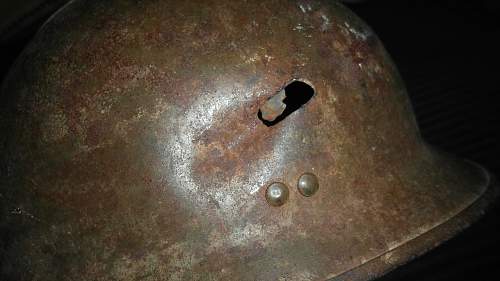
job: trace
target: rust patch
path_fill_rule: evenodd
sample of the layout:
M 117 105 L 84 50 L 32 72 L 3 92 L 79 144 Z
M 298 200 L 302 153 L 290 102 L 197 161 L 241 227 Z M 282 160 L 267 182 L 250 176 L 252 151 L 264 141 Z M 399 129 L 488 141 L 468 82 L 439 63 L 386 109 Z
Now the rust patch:
M 0 231 L 7 229 L 0 259 L 0 280 L 249 280 L 321 280 L 346 276 L 354 280 L 366 280 L 406 260 L 456 232 L 459 227 L 446 225 L 437 235 L 432 233 L 450 218 L 457 218 L 484 193 L 489 183 L 487 174 L 479 168 L 429 149 L 420 138 L 403 85 L 392 62 L 368 27 L 340 4 L 330 1 L 158 1 L 76 1 L 62 10 L 39 32 L 7 79 L 1 94 L 9 100 L 0 104 L 0 128 L 9 128 L 1 135 L 0 174 Z M 288 202 L 277 208 L 268 205 L 265 196 L 266 186 L 277 181 L 289 187 Z M 314 95 L 290 110 L 286 88 L 297 81 L 309 85 Z M 306 172 L 316 175 L 319 187 L 312 197 L 303 197 L 297 189 L 297 179 Z M 463 218 L 467 223 L 487 205 L 483 204 Z M 411 247 L 400 255 L 394 252 L 410 241 Z M 427 232 L 432 238 L 418 239 Z

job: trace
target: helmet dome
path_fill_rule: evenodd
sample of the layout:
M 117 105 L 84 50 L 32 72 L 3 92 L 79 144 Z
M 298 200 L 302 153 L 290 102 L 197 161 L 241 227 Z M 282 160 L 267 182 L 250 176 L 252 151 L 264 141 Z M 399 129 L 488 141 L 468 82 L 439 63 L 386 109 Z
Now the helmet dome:
M 368 280 L 437 245 L 473 221 L 496 195 L 488 173 L 478 166 L 431 149 L 421 139 L 404 86 L 395 67 L 373 31 L 345 7 L 333 1 L 169 1 L 74 1 L 64 7 L 45 24 L 16 62 L 1 90 L 0 139 L 0 226 L 4 239 L 0 256 L 0 280 Z

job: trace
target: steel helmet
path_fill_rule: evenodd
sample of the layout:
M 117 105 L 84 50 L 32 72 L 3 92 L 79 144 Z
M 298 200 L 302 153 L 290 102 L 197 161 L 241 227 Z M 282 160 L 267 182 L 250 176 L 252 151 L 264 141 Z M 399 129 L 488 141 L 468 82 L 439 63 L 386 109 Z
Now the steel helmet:
M 0 231 L 2 235 L 0 254 L 0 280 L 331 280 L 369 280 L 432 248 L 473 222 L 485 209 L 497 193 L 492 177 L 481 167 L 430 148 L 421 139 L 404 86 L 393 63 L 371 29 L 342 5 L 333 1 L 228 1 L 91 0 L 70 2 L 45 24 L 22 54 L 4 82 L 1 95 L 0 126 Z

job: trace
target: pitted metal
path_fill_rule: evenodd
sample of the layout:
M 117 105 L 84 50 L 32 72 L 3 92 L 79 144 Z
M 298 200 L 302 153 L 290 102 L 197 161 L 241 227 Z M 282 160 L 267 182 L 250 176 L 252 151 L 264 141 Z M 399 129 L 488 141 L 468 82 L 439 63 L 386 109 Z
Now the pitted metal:
M 489 176 L 482 169 L 429 148 L 420 137 L 405 90 L 398 73 L 379 40 L 363 22 L 336 1 L 243 1 L 75 0 L 50 19 L 25 50 L 3 84 L 0 107 L 0 228 L 3 238 L 0 256 L 0 280 L 288 280 L 368 280 L 435 246 L 474 220 L 495 194 Z M 305 81 L 314 88 L 314 97 L 280 122 L 268 127 L 258 116 L 259 109 L 289 81 Z M 290 187 L 287 203 L 275 208 L 265 200 L 268 184 L 278 181 Z M 304 199 L 295 187 L 303 171 L 313 171 L 321 184 L 315 195 Z

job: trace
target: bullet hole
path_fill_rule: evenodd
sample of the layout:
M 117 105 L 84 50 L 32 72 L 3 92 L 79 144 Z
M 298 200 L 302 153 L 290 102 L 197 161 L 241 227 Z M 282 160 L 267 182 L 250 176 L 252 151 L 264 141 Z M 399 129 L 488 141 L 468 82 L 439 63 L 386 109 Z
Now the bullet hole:
M 306 82 L 296 80 L 290 83 L 275 95 L 268 99 L 264 105 L 259 109 L 258 118 L 267 126 L 273 126 L 284 120 L 285 118 L 308 102 L 314 96 L 314 89 Z

